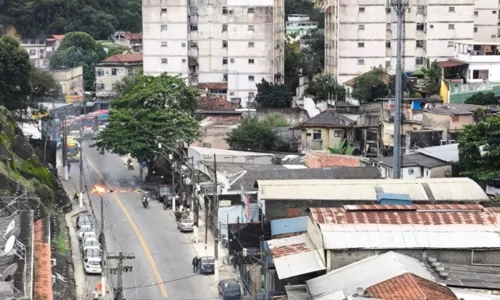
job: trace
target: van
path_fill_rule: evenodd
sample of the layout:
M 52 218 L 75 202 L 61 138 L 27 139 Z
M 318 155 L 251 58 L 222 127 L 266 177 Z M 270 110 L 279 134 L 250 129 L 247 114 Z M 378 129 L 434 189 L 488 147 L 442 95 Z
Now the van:
M 218 285 L 219 297 L 220 295 L 221 300 L 240 300 L 241 298 L 241 290 L 240 286 L 238 282 L 232 279 L 227 279 L 229 280 L 221 280 Z

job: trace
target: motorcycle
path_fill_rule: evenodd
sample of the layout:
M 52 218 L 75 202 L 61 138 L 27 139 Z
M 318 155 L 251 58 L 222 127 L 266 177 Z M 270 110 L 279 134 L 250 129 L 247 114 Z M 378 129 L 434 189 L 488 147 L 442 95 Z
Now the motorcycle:
M 147 208 L 149 204 L 149 199 L 146 197 L 145 197 L 142 202 L 142 203 L 145 209 L 146 208 Z
M 132 164 L 130 163 L 127 164 L 128 170 L 134 170 L 134 168 Z

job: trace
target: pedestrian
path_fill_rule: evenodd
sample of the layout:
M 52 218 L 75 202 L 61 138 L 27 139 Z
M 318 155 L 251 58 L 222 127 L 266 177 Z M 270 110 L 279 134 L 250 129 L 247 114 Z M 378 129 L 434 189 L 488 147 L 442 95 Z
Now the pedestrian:
M 198 262 L 199 260 L 197 256 L 195 256 L 192 261 L 193 268 L 193 272 L 196 273 L 198 269 Z
M 69 162 L 67 163 L 68 173 L 70 173 L 71 165 Z
M 99 295 L 98 290 L 96 287 L 95 289 L 92 293 L 92 299 L 95 300 L 99 300 Z

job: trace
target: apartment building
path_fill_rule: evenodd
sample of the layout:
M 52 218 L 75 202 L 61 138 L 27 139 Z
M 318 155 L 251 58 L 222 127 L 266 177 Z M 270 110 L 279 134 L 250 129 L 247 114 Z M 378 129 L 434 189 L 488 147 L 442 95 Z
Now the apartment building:
M 384 66 L 389 73 L 395 72 L 396 60 L 397 16 L 389 1 L 363 0 L 352 1 L 344 0 L 324 0 L 322 8 L 325 13 L 325 70 L 337 76 L 339 82 L 343 83 L 376 66 Z M 403 69 L 409 71 L 421 68 L 427 58 L 431 59 L 444 60 L 453 55 L 455 42 L 471 42 L 475 40 L 490 41 L 497 38 L 498 26 L 498 14 L 499 2 L 492 0 L 409 0 L 409 4 L 404 16 Z
M 202 87 L 217 86 L 217 94 L 236 104 L 246 107 L 247 103 L 252 101 L 257 92 L 256 84 L 263 78 L 268 81 L 281 80 L 284 72 L 284 0 L 143 0 L 143 35 L 144 73 L 150 75 L 158 75 L 164 72 L 173 75 L 179 75 L 185 78 L 188 84 Z M 208 94 L 212 93 L 210 89 L 206 89 Z
M 95 69 L 96 79 L 96 97 L 101 99 L 104 98 L 112 98 L 116 96 L 117 92 L 114 86 L 126 77 L 138 72 L 142 68 L 143 62 L 142 54 L 135 53 L 133 54 L 117 54 L 107 58 L 96 65 Z

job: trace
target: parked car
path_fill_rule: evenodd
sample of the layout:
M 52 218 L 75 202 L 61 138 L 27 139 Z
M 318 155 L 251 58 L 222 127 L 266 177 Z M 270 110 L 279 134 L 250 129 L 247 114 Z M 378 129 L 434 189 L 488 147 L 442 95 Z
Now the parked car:
M 76 229 L 78 230 L 81 226 L 86 225 L 92 225 L 92 218 L 90 215 L 86 214 L 82 214 L 77 217 L 76 224 Z
M 169 187 L 164 185 L 161 185 L 156 188 L 155 193 L 156 198 L 161 202 L 164 202 L 170 195 L 171 197 L 171 192 Z
M 102 257 L 102 253 L 101 249 L 92 248 L 88 248 L 84 251 L 83 256 L 85 258 L 89 258 L 91 257 L 96 258 L 100 258 Z
M 82 254 L 88 249 L 96 249 L 100 250 L 101 249 L 100 244 L 98 240 L 94 238 L 89 238 L 91 239 L 87 239 L 81 246 L 81 250 Z
M 98 238 L 98 237 L 96 233 L 94 232 L 96 231 L 88 231 L 83 233 L 82 242 L 85 243 L 85 240 L 89 238 L 99 239 Z
M 101 274 L 102 272 L 101 262 L 101 258 L 99 257 L 86 257 L 83 261 L 84 269 L 87 274 Z
M 85 224 L 78 228 L 77 233 L 78 239 L 81 240 L 83 239 L 83 236 L 85 232 L 92 232 L 93 230 L 92 225 L 90 224 Z
M 182 232 L 192 232 L 193 230 L 194 223 L 192 219 L 188 218 L 183 218 L 178 221 L 177 222 L 177 228 Z
M 241 298 L 241 290 L 240 286 L 238 282 L 232 279 L 229 279 L 225 280 L 221 280 L 218 285 L 219 297 L 220 295 L 221 300 L 240 300 Z
M 204 257 L 201 257 L 199 261 L 199 266 L 200 274 L 214 274 L 215 270 L 215 261 L 214 257 L 208 256 Z

